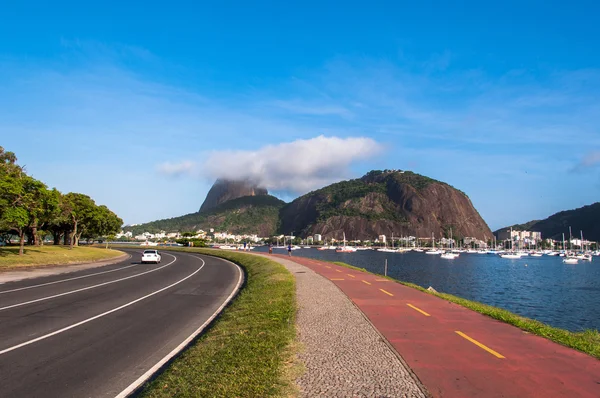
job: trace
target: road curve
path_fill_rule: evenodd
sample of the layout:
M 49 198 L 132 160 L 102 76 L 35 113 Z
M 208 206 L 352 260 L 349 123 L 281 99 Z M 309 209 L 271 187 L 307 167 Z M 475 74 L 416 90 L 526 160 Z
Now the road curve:
M 163 252 L 162 264 L 139 264 L 142 250 L 126 250 L 133 256 L 120 263 L 73 273 L 25 280 L 0 285 L 0 397 L 114 397 L 128 392 L 185 344 L 231 298 L 242 282 L 242 271 L 238 266 L 221 259 L 189 253 Z

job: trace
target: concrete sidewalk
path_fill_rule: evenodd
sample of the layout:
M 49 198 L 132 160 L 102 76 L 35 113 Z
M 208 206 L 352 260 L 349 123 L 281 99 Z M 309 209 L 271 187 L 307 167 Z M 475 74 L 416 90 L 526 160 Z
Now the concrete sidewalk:
M 332 282 L 351 299 L 402 357 L 433 396 L 440 397 L 600 397 L 600 361 L 588 355 L 525 332 L 517 328 L 436 297 L 371 274 L 325 262 L 295 256 L 292 261 L 303 265 Z M 273 259 L 287 257 L 274 255 Z M 358 337 L 355 344 L 361 344 Z
M 305 367 L 305 372 L 297 381 L 302 397 L 417 397 L 424 398 L 428 396 L 425 389 L 407 366 L 345 294 L 329 281 L 298 262 L 296 258 L 269 256 L 269 258 L 282 264 L 296 277 L 297 300 L 298 306 L 297 323 L 298 339 L 303 348 L 299 356 Z

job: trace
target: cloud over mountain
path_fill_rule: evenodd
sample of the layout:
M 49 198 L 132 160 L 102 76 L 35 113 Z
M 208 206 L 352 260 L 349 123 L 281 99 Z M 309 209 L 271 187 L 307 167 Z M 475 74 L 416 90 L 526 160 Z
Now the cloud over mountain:
M 353 163 L 371 158 L 383 150 L 383 146 L 370 138 L 360 137 L 339 138 L 322 136 L 309 139 L 301 139 L 291 142 L 268 145 L 254 151 L 238 150 L 225 150 L 209 152 L 203 160 L 198 162 L 184 161 L 177 163 L 164 163 L 158 166 L 158 170 L 164 174 L 173 175 L 188 174 L 213 179 L 248 180 L 272 191 L 284 191 L 301 194 L 350 176 L 350 167 Z

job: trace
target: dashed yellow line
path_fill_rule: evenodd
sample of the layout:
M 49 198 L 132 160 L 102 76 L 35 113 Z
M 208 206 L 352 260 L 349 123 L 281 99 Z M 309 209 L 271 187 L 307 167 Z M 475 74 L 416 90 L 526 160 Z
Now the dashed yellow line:
M 332 268 L 330 266 L 326 266 L 326 268 Z
M 340 272 L 344 272 L 343 271 L 336 269 L 336 271 L 342 273 Z
M 368 285 L 371 285 L 371 283 L 367 281 L 363 280 L 362 281 L 362 282 Z
M 497 352 L 488 347 L 474 339 L 459 331 L 455 331 L 458 335 L 473 343 L 474 344 L 500 359 L 505 359 L 505 357 Z
M 381 291 L 386 294 L 390 296 L 394 296 L 393 294 L 383 289 L 378 289 Z
M 355 276 L 351 274 L 346 274 L 349 276 L 353 278 L 355 278 Z
M 341 278 L 330 278 L 331 281 L 342 281 L 345 279 Z
M 374 281 L 381 282 L 389 282 L 389 280 L 385 279 L 377 279 Z
M 421 313 L 426 316 L 430 316 L 431 315 L 426 312 L 422 310 L 411 304 L 407 303 L 407 307 L 408 306 L 417 311 Z

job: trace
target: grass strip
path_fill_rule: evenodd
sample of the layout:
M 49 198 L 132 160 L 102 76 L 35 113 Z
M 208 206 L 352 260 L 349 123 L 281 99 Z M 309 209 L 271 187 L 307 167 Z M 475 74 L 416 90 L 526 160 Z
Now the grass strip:
M 79 246 L 69 250 L 69 246 L 57 246 L 50 245 L 46 246 L 26 246 L 24 252 L 24 256 L 19 256 L 19 247 L 10 246 L 0 248 L 0 270 L 14 269 L 35 266 L 58 265 L 99 261 L 114 258 L 123 255 L 122 251 L 93 247 L 83 247 Z
M 520 316 L 504 309 L 469 300 L 449 294 L 431 291 L 412 283 L 400 281 L 393 278 L 368 271 L 364 268 L 360 268 L 341 262 L 333 262 L 334 264 L 380 276 L 401 284 L 435 296 L 488 316 L 492 318 L 515 326 L 525 331 L 548 339 L 565 346 L 579 350 L 600 360 L 600 331 L 588 329 L 582 332 L 574 332 L 550 326 L 539 321 Z
M 280 264 L 262 257 L 240 253 L 205 249 L 181 249 L 177 250 L 211 255 L 229 260 L 243 267 L 246 272 L 246 284 L 232 304 L 226 308 L 210 329 L 177 358 L 154 380 L 146 384 L 140 393 L 141 397 L 280 397 L 295 395 L 293 371 L 296 305 L 294 276 Z

